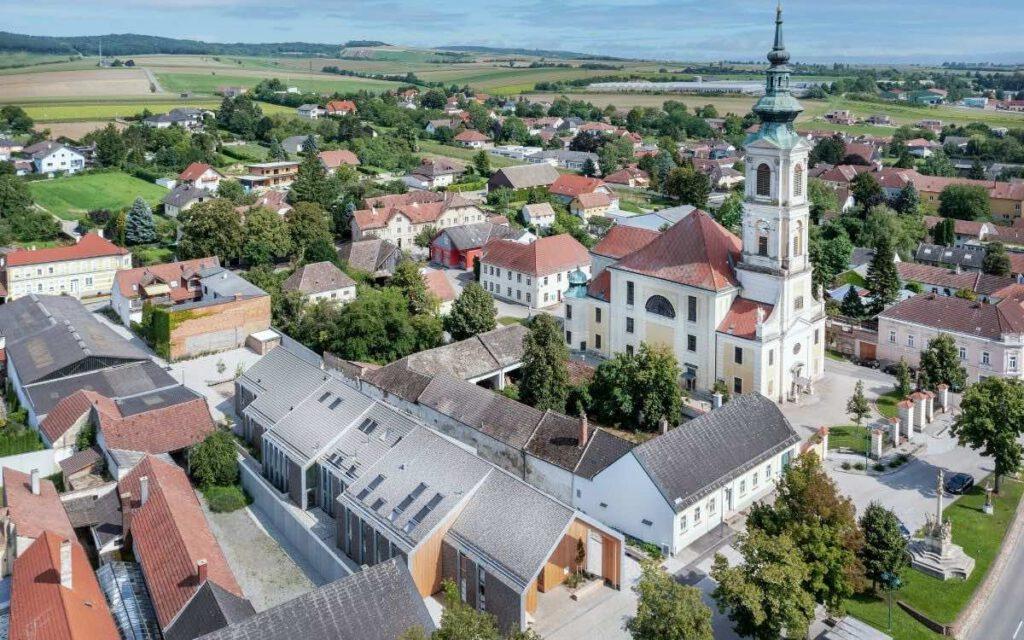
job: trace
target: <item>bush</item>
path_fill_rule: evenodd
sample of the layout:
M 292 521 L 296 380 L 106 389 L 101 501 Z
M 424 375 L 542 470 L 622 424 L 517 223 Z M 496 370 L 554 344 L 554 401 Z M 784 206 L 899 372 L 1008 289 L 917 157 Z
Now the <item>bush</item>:
M 202 487 L 226 487 L 236 484 L 238 477 L 237 454 L 235 447 L 234 439 L 227 431 L 219 430 L 211 434 L 202 442 L 192 448 L 190 455 L 190 463 L 193 476 Z
M 852 466 L 849 462 L 842 462 L 840 467 L 844 470 L 849 470 L 853 467 Z
M 872 467 L 874 471 L 878 472 L 882 472 L 886 470 L 886 465 L 882 463 L 875 463 Z
M 233 485 L 229 486 L 218 486 L 208 487 L 202 491 L 211 510 L 216 513 L 225 513 L 234 511 L 244 507 L 252 502 L 251 497 L 238 485 Z
M 862 462 L 858 462 L 853 465 L 854 470 L 862 471 L 866 469 L 866 464 Z
M 653 561 L 660 561 L 663 557 L 661 549 L 658 545 L 635 538 L 627 535 L 626 538 L 627 545 L 631 546 L 640 550 L 647 554 Z

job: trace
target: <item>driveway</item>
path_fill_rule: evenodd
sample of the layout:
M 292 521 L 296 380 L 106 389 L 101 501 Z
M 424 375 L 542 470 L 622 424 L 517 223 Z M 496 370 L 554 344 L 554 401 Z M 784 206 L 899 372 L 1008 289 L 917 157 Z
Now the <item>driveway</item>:
M 824 377 L 814 384 L 814 395 L 801 395 L 799 404 L 787 403 L 781 406 L 782 411 L 804 439 L 815 432 L 822 426 L 832 426 L 852 423 L 852 419 L 846 412 L 846 405 L 853 392 L 858 381 L 863 381 L 865 396 L 870 400 L 874 400 L 880 395 L 891 391 L 895 385 L 895 378 L 880 371 L 858 366 L 849 362 L 826 359 Z

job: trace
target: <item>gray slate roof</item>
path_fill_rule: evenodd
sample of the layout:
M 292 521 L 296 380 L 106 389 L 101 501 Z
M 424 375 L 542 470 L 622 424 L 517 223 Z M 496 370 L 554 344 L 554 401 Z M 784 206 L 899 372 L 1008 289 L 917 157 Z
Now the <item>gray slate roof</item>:
M 211 197 L 211 194 L 207 191 L 187 184 L 177 186 L 161 199 L 164 204 L 179 208 L 183 207 L 192 202 Z
M 178 386 L 181 384 L 154 361 L 147 359 L 101 369 L 86 373 L 33 384 L 24 388 L 38 417 L 49 413 L 59 401 L 79 390 L 93 391 L 109 398 L 123 398 Z
M 915 254 L 915 260 L 919 262 L 940 264 L 959 267 L 972 270 L 981 270 L 988 250 L 979 247 L 972 250 L 963 247 L 959 248 L 932 244 L 920 243 Z
M 420 627 L 429 635 L 436 628 L 406 566 L 396 559 L 392 559 L 315 589 L 283 604 L 261 612 L 243 621 L 202 637 L 202 640 L 292 640 L 299 639 L 362 640 L 395 640 L 412 627 Z
M 249 600 L 234 595 L 208 579 L 195 591 L 190 599 L 163 634 L 164 640 L 191 640 L 250 618 L 256 613 Z
M 496 176 L 504 177 L 513 189 L 520 189 L 539 186 L 546 186 L 551 184 L 558 178 L 559 174 L 556 168 L 546 163 L 535 163 L 537 164 L 517 165 L 498 169 L 490 180 L 495 181 Z
M 283 345 L 272 350 L 243 373 L 239 380 L 241 384 L 257 395 L 256 399 L 245 409 L 245 413 L 267 428 L 285 416 L 293 407 L 320 387 L 330 377 L 325 371 L 302 358 Z
M 592 433 L 586 449 L 575 470 L 575 474 L 588 479 L 592 479 L 599 473 L 633 449 L 634 443 L 617 436 L 601 429 L 595 429 Z
M 493 373 L 503 368 L 521 363 L 524 351 L 523 342 L 528 330 L 525 326 L 517 323 L 492 330 L 467 339 L 410 355 L 403 359 L 406 367 L 421 374 L 430 375 L 446 373 L 461 379 L 472 379 Z
M 365 469 L 373 465 L 403 438 L 419 425 L 408 415 L 377 401 L 364 415 L 362 419 L 372 421 L 375 425 L 369 433 L 359 428 L 361 424 L 353 424 L 348 427 L 330 450 L 322 458 L 322 463 L 335 468 L 350 482 L 361 477 Z
M 147 355 L 97 319 L 75 298 L 68 296 L 37 296 L 33 294 L 0 306 L 0 334 L 5 335 L 8 359 L 14 362 L 22 386 L 46 379 L 63 375 L 74 365 L 77 372 L 100 368 L 115 361 L 147 360 Z
M 355 286 L 356 282 L 332 263 L 324 261 L 304 265 L 295 270 L 282 284 L 282 291 L 298 291 L 307 295 L 322 293 Z
M 498 225 L 486 221 L 447 228 L 442 233 L 448 236 L 453 246 L 460 250 L 472 249 L 481 247 L 491 239 L 515 239 L 520 233 L 507 225 Z
M 374 238 L 345 243 L 339 247 L 339 259 L 351 267 L 375 275 L 381 275 L 390 274 L 389 259 L 393 258 L 399 251 L 398 247 L 389 241 Z
M 373 404 L 373 400 L 348 385 L 330 377 L 324 383 L 298 403 L 269 429 L 275 440 L 292 450 L 304 463 L 317 457 L 332 445 L 345 429 L 361 418 Z
M 660 491 L 668 504 L 679 513 L 708 491 L 720 486 L 798 442 L 800 438 L 777 406 L 769 399 L 757 393 L 738 395 L 721 407 L 633 448 L 633 453 Z

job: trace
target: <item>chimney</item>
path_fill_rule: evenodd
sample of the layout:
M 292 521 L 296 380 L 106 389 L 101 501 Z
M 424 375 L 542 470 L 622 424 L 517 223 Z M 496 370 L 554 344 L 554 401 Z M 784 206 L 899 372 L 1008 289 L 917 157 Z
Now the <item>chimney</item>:
M 120 494 L 120 498 L 122 510 L 122 523 L 123 535 L 127 535 L 130 529 L 132 508 L 131 501 L 132 496 L 131 492 L 125 492 Z
M 61 586 L 68 589 L 72 589 L 72 544 L 70 540 L 62 540 L 60 546 L 60 580 Z
M 669 423 L 666 417 L 662 417 L 659 422 L 659 431 L 661 435 L 667 434 L 669 430 Z
M 149 481 L 148 476 L 143 476 L 139 478 L 140 484 L 140 506 L 145 505 L 148 499 L 149 495 Z
M 39 469 L 31 469 L 30 476 L 30 481 L 31 491 L 33 495 L 40 495 L 41 491 L 40 486 L 40 476 Z
M 197 580 L 200 585 L 207 581 L 208 571 L 208 567 L 206 559 L 201 559 L 196 562 L 196 569 Z
M 589 438 L 589 425 L 586 413 L 581 411 L 579 423 L 579 434 L 578 438 L 579 444 L 578 446 L 582 448 L 587 445 Z

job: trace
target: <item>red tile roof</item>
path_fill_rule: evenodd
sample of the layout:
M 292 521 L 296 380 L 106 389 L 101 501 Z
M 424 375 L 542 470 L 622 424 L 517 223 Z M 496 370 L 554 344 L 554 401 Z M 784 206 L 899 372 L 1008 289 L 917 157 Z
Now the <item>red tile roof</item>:
M 440 271 L 427 271 L 424 275 L 424 280 L 428 290 L 436 296 L 442 303 L 454 300 L 457 297 L 455 291 L 444 272 Z
M 588 177 L 572 174 L 561 174 L 549 187 L 550 193 L 570 198 L 576 197 L 582 193 L 589 193 L 604 185 L 603 181 L 597 178 Z
M 359 166 L 360 162 L 356 154 L 348 150 L 329 150 L 327 151 L 321 151 L 318 155 L 324 166 L 328 169 L 334 169 L 342 165 Z
M 75 533 L 54 485 L 51 481 L 40 478 L 40 494 L 36 495 L 32 493 L 30 475 L 5 466 L 2 471 L 4 503 L 15 526 L 18 537 L 37 538 L 48 530 L 66 538 L 75 538 Z
M 989 304 L 955 297 L 932 294 L 924 294 L 915 296 L 897 304 L 882 312 L 879 317 L 921 325 L 942 331 L 949 331 L 996 340 L 1000 339 L 1003 334 L 1015 334 L 1024 333 L 1024 309 L 1021 304 L 1022 295 L 1008 298 L 996 304 Z
M 356 112 L 356 106 L 354 102 L 350 100 L 342 100 L 340 101 L 329 101 L 326 106 L 326 109 L 329 114 L 344 112 Z
M 583 210 L 587 210 L 595 208 L 606 207 L 610 206 L 612 202 L 612 198 L 607 193 L 601 192 L 593 192 L 589 193 L 580 193 L 575 199 Z
M 990 223 L 954 219 L 954 234 L 975 237 L 980 237 L 985 226 L 991 227 L 995 226 Z M 939 216 L 923 216 L 926 225 L 929 230 L 945 218 Z
M 40 429 L 52 444 L 62 436 L 69 428 L 85 415 L 91 412 L 93 406 L 98 405 L 101 410 L 110 411 L 116 411 L 116 404 L 101 394 L 86 390 L 80 390 L 61 399 L 40 423 Z
M 410 197 L 405 201 L 398 199 L 384 200 L 392 195 L 365 201 L 368 203 L 380 201 L 381 205 L 371 205 L 371 208 L 354 212 L 353 216 L 358 227 L 362 230 L 382 228 L 397 214 L 405 215 L 412 224 L 423 224 L 437 221 L 445 211 L 455 208 L 476 206 L 458 194 L 426 192 L 413 192 L 405 195 Z M 428 196 L 420 196 L 416 194 L 432 194 Z
M 176 262 L 159 264 L 117 271 L 114 278 L 115 286 L 119 290 L 121 295 L 130 299 L 141 297 L 141 288 L 155 282 L 164 283 L 169 283 L 173 281 L 181 283 L 182 278 L 187 278 L 196 273 L 203 268 L 220 266 L 219 259 L 215 256 Z
M 129 253 L 127 249 L 117 246 L 95 233 L 88 233 L 81 238 L 76 245 L 39 249 L 18 249 L 7 254 L 7 266 L 20 266 L 110 256 L 121 256 Z
M 649 180 L 649 176 L 646 172 L 635 167 L 627 167 L 604 177 L 605 183 L 622 184 L 629 185 L 631 181 L 640 180 L 640 181 Z
M 1010 294 L 1019 286 L 1014 277 L 1004 277 L 991 275 L 980 272 L 957 272 L 948 268 L 917 263 L 899 262 L 897 268 L 901 279 L 949 289 L 952 293 L 960 289 L 966 289 L 982 295 L 1004 297 Z
M 187 401 L 122 417 L 120 410 L 115 413 L 99 410 L 99 428 L 106 448 L 159 454 L 178 451 L 199 443 L 216 429 L 205 398 L 197 397 Z
M 193 162 L 184 170 L 179 174 L 179 179 L 183 181 L 194 181 L 201 177 L 207 171 L 213 169 L 213 171 L 219 175 L 221 175 L 216 169 L 205 163 Z
M 1011 264 L 1011 272 L 1016 275 L 1020 274 L 1024 274 L 1024 253 L 1012 252 L 1008 252 L 1008 256 Z
M 717 291 L 740 285 L 732 267 L 739 260 L 741 241 L 719 224 L 707 213 L 699 209 L 694 211 L 642 248 L 628 256 L 612 267 L 699 288 Z
M 535 276 L 542 276 L 564 271 L 590 264 L 590 256 L 585 247 L 568 234 L 561 234 L 539 238 L 528 245 L 509 240 L 491 240 L 483 248 L 480 262 Z
M 165 629 L 198 588 L 197 561 L 206 560 L 208 579 L 224 589 L 240 597 L 244 596 L 216 539 L 211 532 L 197 497 L 183 470 L 173 464 L 147 455 L 133 470 L 118 483 L 119 493 L 131 493 L 130 505 L 121 505 L 129 514 L 129 526 L 137 559 L 140 563 L 161 628 Z M 141 491 L 139 478 L 148 476 L 149 496 L 145 505 L 140 505 Z
M 763 318 L 767 319 L 773 309 L 773 305 L 759 302 L 740 297 L 736 297 L 733 301 L 728 312 L 719 325 L 717 331 L 726 334 L 748 339 L 756 338 L 757 314 L 759 308 L 763 311 Z
M 984 187 L 988 192 L 990 198 L 995 199 L 1017 200 L 1024 201 L 1024 181 L 1018 180 L 1007 182 L 1003 182 L 987 180 L 977 180 L 954 177 L 928 176 L 913 171 L 911 179 L 919 192 L 940 193 L 947 187 L 954 184 L 961 185 L 971 185 Z
M 84 549 L 73 536 L 69 538 L 47 530 L 14 561 L 11 586 L 11 604 L 8 637 L 13 640 L 116 640 L 120 635 Z M 64 540 L 71 541 L 71 586 L 65 588 L 61 583 L 61 545 Z
M 492 139 L 481 132 L 473 130 L 465 130 L 454 137 L 454 140 L 460 142 L 484 142 L 489 141 Z
M 636 251 L 645 246 L 659 236 L 659 232 L 643 228 L 624 226 L 613 226 L 600 241 L 590 250 L 593 254 L 611 258 L 617 260 Z
M 591 296 L 606 301 L 610 301 L 611 295 L 611 283 L 610 272 L 606 269 L 604 269 L 592 279 L 588 285 L 587 293 Z

